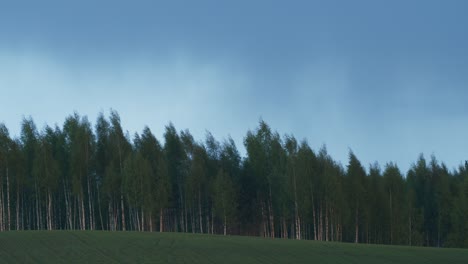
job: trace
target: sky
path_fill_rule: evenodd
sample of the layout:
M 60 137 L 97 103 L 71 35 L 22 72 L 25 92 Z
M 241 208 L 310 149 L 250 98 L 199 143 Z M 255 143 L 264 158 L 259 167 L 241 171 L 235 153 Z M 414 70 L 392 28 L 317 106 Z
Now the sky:
M 243 140 L 247 131 L 255 129 L 261 118 L 281 135 L 292 134 L 300 140 L 305 139 L 316 152 L 325 145 L 330 155 L 346 166 L 350 149 L 354 152 L 365 167 L 377 161 L 382 167 L 388 162 L 394 162 L 405 172 L 422 152 L 428 159 L 432 154 L 453 170 L 468 158 L 468 1 L 399 0 L 313 1 L 238 0 L 234 1 L 109 1 L 26 1 L 0 1 L 0 121 L 6 124 L 13 137 L 19 136 L 22 118 L 31 116 L 40 130 L 46 125 L 62 125 L 66 117 L 75 111 L 86 116 L 94 124 L 98 113 L 108 114 L 114 108 L 120 115 L 123 127 L 131 135 L 142 130 L 146 124 L 161 141 L 166 125 L 171 121 L 179 131 L 188 128 L 197 140 L 202 141 L 209 130 L 219 141 L 231 136 L 244 156 Z

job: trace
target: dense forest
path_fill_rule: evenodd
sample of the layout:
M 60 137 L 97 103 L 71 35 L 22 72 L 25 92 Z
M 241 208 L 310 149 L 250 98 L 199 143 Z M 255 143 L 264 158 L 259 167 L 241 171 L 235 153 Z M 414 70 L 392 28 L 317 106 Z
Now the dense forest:
M 244 139 L 246 157 L 241 157 L 232 139 L 217 141 L 209 132 L 203 141 L 196 141 L 188 130 L 178 131 L 172 124 L 166 125 L 163 141 L 158 140 L 146 126 L 141 133 L 131 136 L 123 130 L 118 113 L 112 110 L 108 118 L 101 113 L 93 127 L 87 118 L 76 113 L 67 117 L 62 127 L 48 127 L 38 130 L 33 120 L 29 118 L 22 120 L 20 138 L 11 138 L 6 125 L 0 124 L 0 230 L 50 230 L 61 229 L 90 230 L 124 230 L 245 235 L 279 238 L 445 247 L 468 247 L 468 162 L 452 171 L 434 157 L 427 160 L 421 155 L 405 175 L 394 163 L 388 163 L 382 168 L 377 164 L 371 164 L 367 170 L 354 154 L 350 151 L 348 164 L 344 166 L 332 159 L 324 146 L 318 151 L 310 148 L 307 141 L 299 141 L 292 135 L 281 136 L 261 120 L 255 131 L 248 131 Z

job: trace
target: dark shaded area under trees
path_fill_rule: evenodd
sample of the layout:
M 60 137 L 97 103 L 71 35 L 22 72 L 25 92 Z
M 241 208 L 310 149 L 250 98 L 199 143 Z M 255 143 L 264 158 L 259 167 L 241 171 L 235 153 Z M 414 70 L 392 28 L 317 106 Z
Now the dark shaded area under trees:
M 244 141 L 248 156 L 241 158 L 232 138 L 219 142 L 209 132 L 203 142 L 195 140 L 188 130 L 177 131 L 171 123 L 165 129 L 163 145 L 147 127 L 132 138 L 123 131 L 118 113 L 112 110 L 109 119 L 100 114 L 93 128 L 89 121 L 76 113 L 67 118 L 62 128 L 47 126 L 39 132 L 31 118 L 22 120 L 20 138 L 11 138 L 5 125 L 0 124 L 0 230 L 53 230 L 57 229 L 100 230 L 126 230 L 248 235 L 276 238 L 305 239 L 367 243 L 447 247 L 468 247 L 468 163 L 452 171 L 433 157 L 428 161 L 421 155 L 405 176 L 393 162 L 382 168 L 377 164 L 371 165 L 367 172 L 356 156 L 350 151 L 348 164 L 345 168 L 332 159 L 324 147 L 315 153 L 305 141 L 298 142 L 291 134 L 282 137 L 261 120 L 256 130 L 248 131 Z

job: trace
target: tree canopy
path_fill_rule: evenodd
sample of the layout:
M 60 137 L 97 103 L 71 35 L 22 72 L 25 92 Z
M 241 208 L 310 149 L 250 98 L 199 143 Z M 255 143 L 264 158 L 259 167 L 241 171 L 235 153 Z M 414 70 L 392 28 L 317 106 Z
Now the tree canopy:
M 167 231 L 221 234 L 253 235 L 274 238 L 307 239 L 329 241 L 447 247 L 468 247 L 468 162 L 451 171 L 433 156 L 427 161 L 422 154 L 405 174 L 392 162 L 382 168 L 376 162 L 367 168 L 360 162 L 356 154 L 350 150 L 348 164 L 342 165 L 327 153 L 326 146 L 314 152 L 306 140 L 299 141 L 292 135 L 281 136 L 262 120 L 254 131 L 247 131 L 244 141 L 247 156 L 241 157 L 234 141 L 230 137 L 219 142 L 209 131 L 203 141 L 196 140 L 188 130 L 177 130 L 171 122 L 166 126 L 162 142 L 158 140 L 148 127 L 132 136 L 123 129 L 117 111 L 112 111 L 107 118 L 101 113 L 93 127 L 86 117 L 75 113 L 67 117 L 62 127 L 48 127 L 38 130 L 32 118 L 22 120 L 20 138 L 12 138 L 5 124 L 0 124 L 0 230 L 35 230 L 48 229 Z

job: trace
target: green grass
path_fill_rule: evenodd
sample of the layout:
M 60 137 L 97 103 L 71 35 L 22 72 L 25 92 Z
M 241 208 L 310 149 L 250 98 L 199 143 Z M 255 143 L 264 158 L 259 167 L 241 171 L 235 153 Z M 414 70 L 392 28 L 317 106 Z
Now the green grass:
M 361 263 L 468 263 L 468 250 L 462 249 L 447 249 L 355 244 L 273 239 L 266 239 L 250 237 L 201 235 L 173 233 L 106 232 L 102 231 L 14 231 L 0 233 L 0 263 L 7 263 Z

